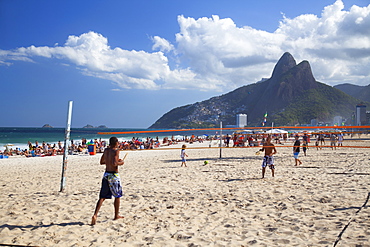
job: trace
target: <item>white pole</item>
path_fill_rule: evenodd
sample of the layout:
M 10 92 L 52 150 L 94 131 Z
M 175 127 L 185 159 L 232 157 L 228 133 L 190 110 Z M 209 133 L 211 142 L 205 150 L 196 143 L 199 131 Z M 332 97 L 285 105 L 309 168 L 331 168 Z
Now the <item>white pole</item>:
M 61 183 L 60 192 L 63 192 L 65 189 L 66 183 L 66 179 L 65 175 L 67 168 L 67 162 L 69 146 L 70 130 L 72 114 L 72 109 L 73 101 L 69 101 L 68 106 L 67 122 L 65 132 L 64 152 L 63 157 L 62 172 Z
M 220 160 L 222 157 L 222 120 L 220 123 Z

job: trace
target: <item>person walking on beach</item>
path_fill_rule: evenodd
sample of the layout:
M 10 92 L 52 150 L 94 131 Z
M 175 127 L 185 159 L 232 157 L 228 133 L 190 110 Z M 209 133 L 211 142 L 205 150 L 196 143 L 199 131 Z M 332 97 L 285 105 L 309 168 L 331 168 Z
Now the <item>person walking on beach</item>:
M 98 213 L 105 199 L 111 199 L 113 195 L 114 199 L 114 220 L 125 218 L 119 215 L 120 199 L 123 194 L 121 185 L 120 178 L 118 171 L 118 167 L 124 164 L 123 160 L 119 158 L 119 150 L 117 150 L 119 143 L 117 137 L 111 137 L 109 140 L 109 147 L 106 148 L 100 160 L 100 165 L 106 165 L 106 169 L 102 179 L 102 183 L 98 202 L 97 202 L 94 214 L 92 218 L 91 225 L 95 225 L 97 219 Z
M 184 164 L 185 167 L 187 167 L 186 162 L 186 157 L 188 157 L 188 156 L 185 151 L 186 147 L 185 143 L 184 145 L 182 145 L 181 155 L 180 156 L 182 160 L 181 168 Z
M 295 160 L 295 166 L 301 165 L 302 163 L 299 158 L 300 146 L 300 142 L 299 137 L 297 134 L 295 137 L 295 141 L 293 147 L 293 153 Z
M 263 159 L 262 168 L 262 178 L 264 178 L 265 173 L 267 165 L 271 170 L 272 174 L 272 177 L 274 177 L 274 169 L 275 171 L 273 155 L 277 153 L 275 146 L 271 143 L 271 138 L 269 135 L 263 145 L 262 149 L 259 150 L 261 151 L 265 151 L 265 154 Z

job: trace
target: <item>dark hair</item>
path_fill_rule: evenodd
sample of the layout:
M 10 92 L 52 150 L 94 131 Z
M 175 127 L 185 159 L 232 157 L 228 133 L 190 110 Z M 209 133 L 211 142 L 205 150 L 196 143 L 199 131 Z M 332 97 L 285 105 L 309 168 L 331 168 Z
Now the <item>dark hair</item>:
M 118 141 L 117 137 L 111 137 L 109 140 L 109 146 L 111 147 L 115 147 L 118 142 Z

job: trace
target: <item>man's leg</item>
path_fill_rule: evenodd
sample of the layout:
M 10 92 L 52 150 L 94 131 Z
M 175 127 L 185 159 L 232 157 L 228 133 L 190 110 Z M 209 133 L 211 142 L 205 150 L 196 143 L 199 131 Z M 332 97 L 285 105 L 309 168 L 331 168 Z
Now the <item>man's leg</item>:
M 263 179 L 265 174 L 266 168 L 267 167 L 262 167 L 262 177 Z
M 114 205 L 115 213 L 114 220 L 120 219 L 121 218 L 125 218 L 121 216 L 119 214 L 120 201 L 120 198 L 115 198 Z
M 96 224 L 96 220 L 98 215 L 98 213 L 102 205 L 105 200 L 105 198 L 100 198 L 97 203 L 96 208 L 94 214 L 92 218 L 91 225 L 95 225 Z

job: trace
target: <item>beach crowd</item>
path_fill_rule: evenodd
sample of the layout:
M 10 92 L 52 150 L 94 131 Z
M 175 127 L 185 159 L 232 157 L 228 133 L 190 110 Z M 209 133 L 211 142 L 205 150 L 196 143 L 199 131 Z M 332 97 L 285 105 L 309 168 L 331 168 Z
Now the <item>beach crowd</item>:
M 196 142 L 200 143 L 204 141 L 204 138 L 193 135 L 191 136 L 185 136 L 181 138 L 176 138 L 173 136 L 170 138 L 165 136 L 161 141 L 158 136 L 155 138 L 148 137 L 144 140 L 139 138 L 133 137 L 130 141 L 124 140 L 119 142 L 118 150 L 138 150 L 151 149 L 168 146 L 182 142 L 192 143 Z M 0 155 L 7 156 L 12 156 L 21 155 L 27 157 L 36 157 L 49 156 L 62 155 L 64 152 L 64 144 L 60 141 L 54 144 L 46 143 L 44 140 L 41 144 L 37 141 L 33 142 L 28 141 L 28 149 L 21 150 L 20 148 L 13 148 L 12 145 L 5 145 L 5 148 L 2 152 L 0 149 Z M 107 146 L 106 140 L 100 139 L 96 139 L 88 141 L 84 137 L 79 141 L 71 140 L 68 151 L 69 154 L 84 154 L 89 153 L 89 147 L 93 146 L 94 153 L 102 153 Z
M 153 149 L 161 147 L 167 147 L 182 142 L 191 144 L 197 142 L 202 143 L 209 140 L 211 146 L 212 141 L 219 140 L 219 135 L 209 136 L 204 135 L 202 136 L 191 135 L 191 136 L 164 137 L 161 141 L 158 136 L 154 138 L 149 137 L 142 139 L 134 137 L 130 141 L 125 140 L 119 141 L 119 150 L 138 150 Z M 32 144 L 29 140 L 28 145 L 28 149 L 13 148 L 12 146 L 5 145 L 5 149 L 0 152 L 1 157 L 10 156 L 15 156 L 19 155 L 27 157 L 36 157 L 62 155 L 64 152 L 64 144 L 60 141 L 53 144 L 47 143 L 44 141 L 40 144 L 37 140 Z M 268 135 L 263 133 L 253 134 L 242 134 L 234 133 L 230 135 L 228 134 L 222 136 L 222 142 L 224 147 L 254 147 L 263 145 Z M 344 137 L 343 133 L 327 134 L 321 133 L 313 135 L 305 133 L 299 135 L 302 137 L 302 144 L 304 151 L 313 138 L 316 140 L 315 145 L 317 149 L 320 149 L 326 145 L 325 139 L 329 140 L 330 146 L 333 150 L 338 146 L 342 146 L 343 144 Z M 93 147 L 94 153 L 102 153 L 107 146 L 106 140 L 96 139 L 88 141 L 83 137 L 80 141 L 71 140 L 69 147 L 68 154 L 86 154 L 91 153 L 89 147 Z M 294 138 L 295 134 L 270 134 L 272 141 L 276 144 L 283 144 L 289 142 L 288 138 Z M 219 146 L 219 142 L 215 145 Z

